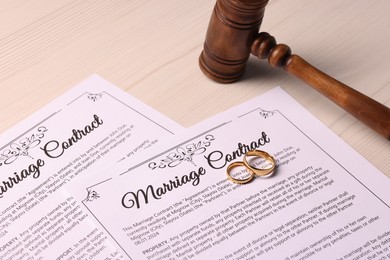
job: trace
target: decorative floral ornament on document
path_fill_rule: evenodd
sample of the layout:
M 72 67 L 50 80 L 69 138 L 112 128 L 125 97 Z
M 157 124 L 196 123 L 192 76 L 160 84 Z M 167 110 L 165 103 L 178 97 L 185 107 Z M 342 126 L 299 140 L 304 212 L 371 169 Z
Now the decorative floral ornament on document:
M 183 146 L 177 147 L 164 158 L 157 162 L 153 162 L 149 163 L 149 167 L 153 170 L 158 168 L 175 167 L 185 161 L 189 162 L 195 165 L 193 161 L 193 157 L 197 155 L 203 154 L 215 139 L 213 135 L 207 134 L 209 135 L 204 136 L 204 140 L 196 142 L 189 143 Z
M 33 159 L 29 153 L 30 149 L 38 146 L 41 142 L 45 135 L 47 128 L 43 126 L 41 126 L 36 129 L 36 132 L 35 132 L 18 140 L 8 144 L 0 150 L 0 166 L 5 165 L 11 164 L 21 156 L 25 156 Z

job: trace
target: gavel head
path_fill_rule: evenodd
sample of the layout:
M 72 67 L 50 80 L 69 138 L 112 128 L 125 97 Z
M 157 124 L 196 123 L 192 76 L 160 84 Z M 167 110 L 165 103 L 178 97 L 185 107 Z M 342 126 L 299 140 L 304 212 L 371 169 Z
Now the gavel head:
M 204 47 L 199 59 L 199 64 L 202 71 L 210 78 L 218 82 L 225 83 L 230 83 L 239 79 L 245 71 L 245 65 L 249 57 L 251 44 L 254 38 L 259 31 L 264 13 L 264 9 L 269 0 L 217 0 L 210 21 L 205 40 Z

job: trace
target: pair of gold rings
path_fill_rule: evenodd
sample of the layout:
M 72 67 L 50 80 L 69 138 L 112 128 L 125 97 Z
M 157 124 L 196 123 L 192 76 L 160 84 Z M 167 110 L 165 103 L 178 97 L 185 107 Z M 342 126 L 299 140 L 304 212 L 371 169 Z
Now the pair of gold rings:
M 239 161 L 231 163 L 227 168 L 227 175 L 229 180 L 235 183 L 240 184 L 244 184 L 248 183 L 254 179 L 254 177 L 259 176 L 264 177 L 268 177 L 273 174 L 276 166 L 276 163 L 274 159 L 271 155 L 264 151 L 258 150 L 251 150 L 246 152 L 244 156 L 243 161 Z M 232 170 L 237 167 L 245 167 L 246 171 L 249 173 L 249 177 L 240 178 L 236 178 L 232 176 Z M 264 168 L 258 168 L 253 165 L 254 163 L 247 161 L 250 156 L 260 157 L 266 161 L 266 164 Z

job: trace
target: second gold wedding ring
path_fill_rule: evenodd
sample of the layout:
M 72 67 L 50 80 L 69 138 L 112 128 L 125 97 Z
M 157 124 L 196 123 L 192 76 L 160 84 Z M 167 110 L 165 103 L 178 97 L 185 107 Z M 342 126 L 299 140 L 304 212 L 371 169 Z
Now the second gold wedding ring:
M 253 179 L 255 176 L 255 174 L 247 168 L 243 162 L 239 161 L 238 162 L 234 162 L 229 165 L 227 169 L 227 175 L 229 180 L 237 184 L 244 184 L 248 183 L 253 180 Z M 232 169 L 237 167 L 244 167 L 249 175 L 248 177 L 243 178 L 239 179 L 232 176 Z
M 257 150 L 251 150 L 246 153 L 243 160 L 244 165 L 251 171 L 255 173 L 258 176 L 267 176 L 273 173 L 274 170 L 276 166 L 276 163 L 273 157 L 266 152 L 265 151 Z M 264 162 L 262 164 L 266 163 L 265 168 L 258 168 L 253 165 L 257 162 L 249 162 L 247 158 L 251 156 L 260 157 L 264 159 L 266 162 L 262 161 Z

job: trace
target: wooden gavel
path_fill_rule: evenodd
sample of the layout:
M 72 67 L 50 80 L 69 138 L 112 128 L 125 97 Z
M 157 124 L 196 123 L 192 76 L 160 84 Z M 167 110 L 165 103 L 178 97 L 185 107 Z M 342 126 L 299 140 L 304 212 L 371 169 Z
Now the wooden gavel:
M 222 83 L 230 83 L 238 80 L 244 72 L 246 63 L 251 53 L 261 59 L 268 59 L 269 64 L 276 68 L 281 67 L 290 74 L 296 76 L 328 98 L 346 111 L 390 141 L 390 109 L 383 105 L 333 78 L 314 67 L 297 55 L 292 55 L 289 47 L 284 44 L 277 44 L 275 38 L 266 33 L 258 33 L 268 0 L 217 0 L 212 14 L 207 32 L 203 50 L 199 59 L 200 68 L 209 78 Z

